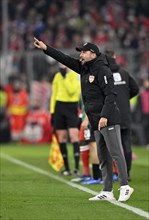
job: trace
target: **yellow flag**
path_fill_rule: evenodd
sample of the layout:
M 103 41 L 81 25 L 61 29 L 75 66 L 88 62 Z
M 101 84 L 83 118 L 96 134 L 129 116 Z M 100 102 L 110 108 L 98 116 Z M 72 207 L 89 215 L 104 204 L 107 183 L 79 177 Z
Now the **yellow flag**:
M 48 157 L 48 162 L 52 167 L 54 170 L 58 171 L 63 167 L 64 163 L 61 153 L 57 139 L 55 135 L 53 133 L 52 138 L 52 140 L 50 150 L 49 159 Z

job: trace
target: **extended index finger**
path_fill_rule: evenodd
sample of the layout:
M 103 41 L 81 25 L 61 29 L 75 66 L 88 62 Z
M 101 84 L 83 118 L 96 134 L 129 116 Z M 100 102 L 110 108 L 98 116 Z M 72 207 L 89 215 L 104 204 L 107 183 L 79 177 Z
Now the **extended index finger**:
M 34 37 L 34 40 L 39 41 L 38 39 Z

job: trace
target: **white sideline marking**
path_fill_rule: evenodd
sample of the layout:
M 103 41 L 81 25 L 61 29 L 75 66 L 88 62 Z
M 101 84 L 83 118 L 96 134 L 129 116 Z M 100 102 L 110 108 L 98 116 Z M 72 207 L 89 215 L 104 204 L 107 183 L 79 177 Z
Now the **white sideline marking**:
M 72 187 L 76 188 L 82 191 L 89 193 L 93 195 L 97 195 L 98 193 L 98 192 L 91 190 L 85 187 L 81 186 L 78 184 L 65 180 L 64 179 L 60 177 L 50 173 L 46 171 L 34 166 L 30 164 L 28 164 L 20 160 L 14 158 L 10 156 L 5 154 L 1 154 L 1 157 L 13 163 L 24 167 L 34 171 L 38 173 L 42 174 L 59 181 L 71 186 Z M 128 205 L 117 201 L 107 201 L 113 204 L 126 209 L 138 215 L 146 218 L 149 219 L 149 213 L 142 210 Z

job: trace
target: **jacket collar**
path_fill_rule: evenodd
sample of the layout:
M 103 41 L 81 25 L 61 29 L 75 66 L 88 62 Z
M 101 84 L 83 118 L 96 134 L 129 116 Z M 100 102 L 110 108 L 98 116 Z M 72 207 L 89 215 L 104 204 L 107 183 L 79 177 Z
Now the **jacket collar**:
M 89 61 L 85 63 L 87 66 L 90 66 L 95 63 L 99 56 L 96 57 L 96 58 Z

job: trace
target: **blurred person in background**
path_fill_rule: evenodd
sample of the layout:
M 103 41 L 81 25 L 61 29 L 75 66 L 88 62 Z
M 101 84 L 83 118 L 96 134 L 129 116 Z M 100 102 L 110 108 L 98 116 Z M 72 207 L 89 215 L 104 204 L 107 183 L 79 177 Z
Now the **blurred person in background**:
M 5 91 L 3 86 L 1 84 L 0 87 L 0 143 L 6 143 L 10 141 L 11 140 L 10 125 L 10 120 L 9 116 L 7 112 L 7 108 L 8 96 L 6 91 Z
M 8 78 L 8 82 L 4 87 L 5 93 L 6 91 L 8 98 L 9 96 L 9 94 L 13 92 L 13 85 L 14 81 L 18 78 L 16 75 L 17 74 L 11 74 Z
M 2 112 L 3 110 L 6 111 L 7 110 L 8 96 L 7 92 L 5 91 L 4 86 L 3 87 L 0 83 L 0 108 Z
M 137 95 L 139 91 L 139 87 L 137 83 L 133 77 L 125 69 L 121 68 L 121 66 L 116 63 L 116 54 L 113 49 L 108 48 L 104 51 L 107 56 L 107 57 L 111 71 L 112 71 L 114 80 L 114 84 L 117 94 L 116 98 L 116 102 L 120 110 L 121 122 L 121 132 L 122 144 L 126 161 L 127 167 L 128 180 L 130 181 L 131 180 L 130 175 L 131 166 L 132 162 L 131 133 L 131 114 L 130 103 L 130 99 Z
M 48 82 L 48 77 L 47 77 L 44 75 L 42 75 L 39 79 L 39 81 L 35 80 L 34 79 L 31 83 L 30 95 L 32 100 L 36 100 L 38 96 L 38 100 L 40 101 L 42 109 L 47 110 L 45 111 L 49 111 L 49 104 L 51 97 L 51 83 Z
M 31 105 L 25 120 L 25 123 L 24 128 L 22 132 L 21 138 L 21 142 L 24 143 L 28 144 L 30 143 L 37 144 L 50 143 L 52 139 L 52 134 L 51 119 L 49 111 L 46 111 L 43 107 L 41 100 L 36 97 L 36 99 L 32 100 L 31 101 Z
M 11 136 L 12 140 L 16 141 L 20 140 L 21 136 L 25 123 L 25 119 L 27 115 L 29 106 L 29 95 L 26 90 L 22 89 L 21 79 L 20 81 L 19 77 L 16 77 L 13 82 L 12 85 L 12 92 L 11 90 L 8 94 L 8 103 L 7 108 L 8 106 L 8 112 L 10 116 L 11 130 Z
M 59 72 L 57 72 L 53 80 L 52 85 L 52 94 L 50 104 L 50 112 L 52 116 L 52 123 L 53 129 L 56 133 L 58 140 L 61 152 L 63 157 L 65 169 L 61 172 L 62 175 L 67 176 L 71 175 L 70 167 L 68 159 L 67 144 L 69 139 L 71 140 L 70 141 L 73 146 L 75 167 L 73 173 L 77 175 L 79 175 L 79 161 L 80 157 L 79 142 L 79 128 L 78 105 L 80 98 L 81 91 L 80 84 L 80 80 L 78 74 L 61 64 L 59 64 L 60 66 Z
M 80 154 L 82 162 L 82 174 L 80 177 L 72 179 L 71 181 L 74 182 L 81 182 L 81 184 L 102 184 L 102 176 L 101 171 L 99 167 L 99 160 L 97 150 L 97 146 L 95 140 L 93 129 L 92 129 L 87 116 L 85 113 L 84 104 L 83 106 L 83 102 L 81 99 L 81 118 L 80 135 Z M 90 158 L 91 157 L 92 171 L 92 175 L 91 177 L 90 170 Z
M 143 80 L 142 87 L 140 91 L 140 93 L 138 99 L 137 108 L 141 110 L 140 120 L 143 126 L 144 137 L 145 139 L 145 144 L 147 147 L 148 150 L 149 148 L 149 134 L 148 136 L 149 130 L 149 78 L 144 78 Z
M 131 115 L 132 121 L 131 125 L 132 135 L 132 144 L 138 146 L 146 145 L 145 144 L 145 137 L 144 130 L 142 122 L 142 111 L 141 107 L 139 103 L 139 93 L 138 95 L 132 98 L 131 98 L 130 102 L 131 110 Z

